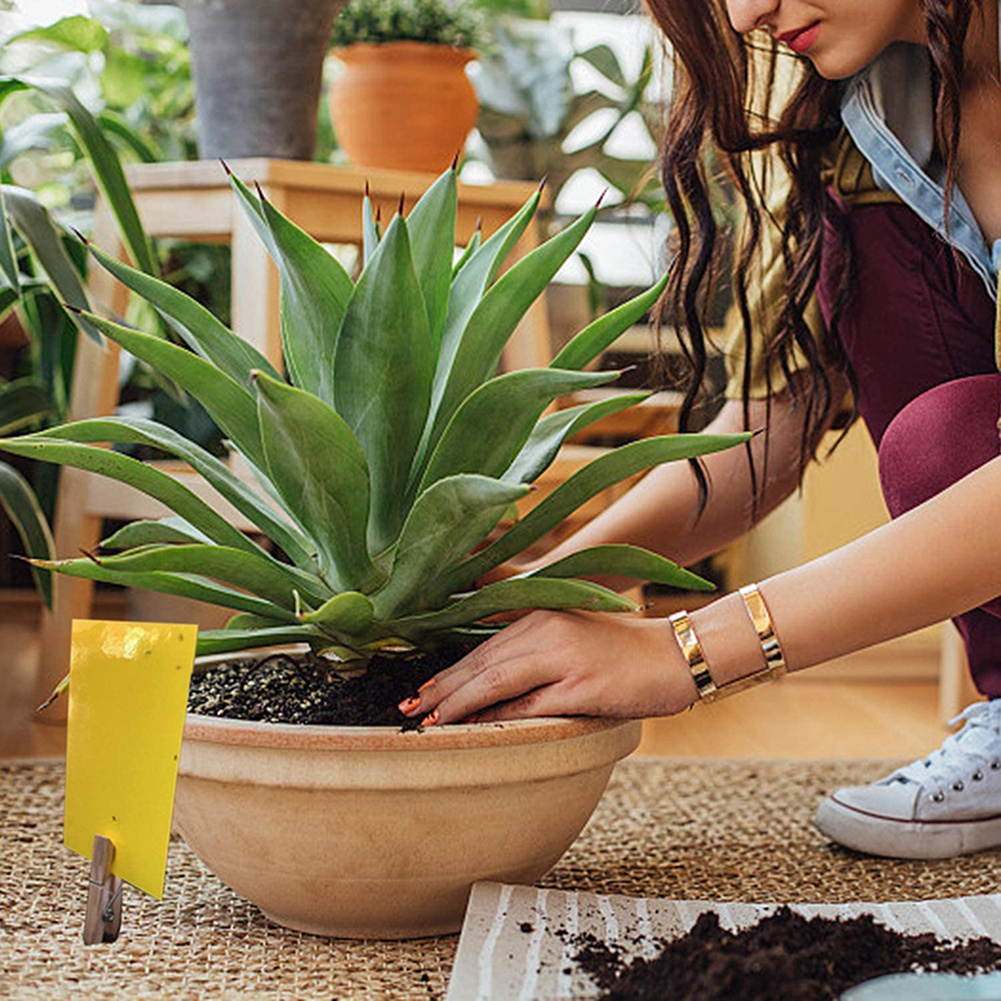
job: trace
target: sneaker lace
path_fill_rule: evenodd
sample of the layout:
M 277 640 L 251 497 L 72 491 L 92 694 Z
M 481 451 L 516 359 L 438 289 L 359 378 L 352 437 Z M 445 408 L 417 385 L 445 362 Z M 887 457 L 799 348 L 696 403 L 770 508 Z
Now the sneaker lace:
M 950 726 L 963 725 L 961 729 L 945 738 L 941 747 L 925 757 L 900 768 L 886 778 L 885 782 L 916 782 L 934 794 L 960 783 L 986 766 L 997 769 L 1001 766 L 1001 698 L 970 705 L 950 722 Z

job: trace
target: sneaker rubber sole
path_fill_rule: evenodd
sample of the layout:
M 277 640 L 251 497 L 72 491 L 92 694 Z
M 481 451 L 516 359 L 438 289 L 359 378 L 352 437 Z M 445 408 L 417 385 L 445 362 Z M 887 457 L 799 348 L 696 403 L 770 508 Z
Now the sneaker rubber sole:
M 1001 816 L 961 821 L 937 821 L 933 822 L 907 821 L 867 813 L 846 805 L 829 796 L 819 804 L 813 823 L 821 833 L 841 845 L 866 854 L 903 859 L 939 859 L 986 850 L 1001 845 Z

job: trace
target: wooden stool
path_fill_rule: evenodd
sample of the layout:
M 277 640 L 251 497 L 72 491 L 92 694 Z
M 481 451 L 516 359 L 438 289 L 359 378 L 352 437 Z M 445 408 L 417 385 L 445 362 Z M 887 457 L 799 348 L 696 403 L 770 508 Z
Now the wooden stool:
M 232 327 L 280 369 L 282 363 L 278 272 L 232 192 L 222 166 L 214 161 L 138 165 L 126 172 L 141 219 L 149 236 L 232 244 Z M 342 167 L 295 161 L 252 159 L 232 161 L 229 168 L 251 187 L 256 183 L 273 205 L 322 243 L 361 244 L 361 203 L 366 183 L 385 220 L 392 218 L 402 193 L 409 209 L 434 180 L 432 175 Z M 125 485 L 67 467 L 61 473 L 54 534 L 57 555 L 62 559 L 97 545 L 103 518 L 157 518 L 169 513 L 162 506 Z M 71 622 L 90 615 L 93 582 L 56 575 L 54 609 L 43 617 L 39 666 L 36 679 L 37 705 L 68 670 Z M 71 421 L 113 413 L 118 400 L 118 348 L 99 349 L 88 337 L 79 338 L 70 412 Z M 480 218 L 487 237 L 529 200 L 536 186 L 520 182 L 499 182 L 488 185 L 459 185 L 457 243 L 466 244 Z M 549 328 L 542 298 L 532 306 L 509 343 L 502 361 L 506 369 L 543 366 L 550 362 Z M 96 264 L 90 268 L 89 293 L 94 309 L 124 316 L 129 292 Z M 183 462 L 162 464 L 191 489 L 208 499 L 242 531 L 254 527 L 221 500 Z M 106 252 L 123 259 L 125 252 L 106 201 L 98 199 L 93 241 Z M 533 220 L 510 257 L 512 263 L 539 244 L 539 231 Z M 64 699 L 42 715 L 49 722 L 65 720 Z

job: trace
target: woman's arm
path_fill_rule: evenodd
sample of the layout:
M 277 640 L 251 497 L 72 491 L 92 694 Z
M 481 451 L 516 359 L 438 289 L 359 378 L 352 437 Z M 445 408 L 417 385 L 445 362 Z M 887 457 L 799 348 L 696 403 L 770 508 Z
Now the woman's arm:
M 704 457 L 710 484 L 708 503 L 701 517 L 697 518 L 697 483 L 688 462 L 667 463 L 652 470 L 638 484 L 572 536 L 529 565 L 533 569 L 590 546 L 613 543 L 626 543 L 650 549 L 684 566 L 720 550 L 746 533 L 753 525 L 752 486 L 746 448 L 738 447 Z M 759 434 L 750 443 L 759 482 L 758 520 L 766 515 L 791 494 L 798 486 L 798 460 L 804 408 L 794 406 L 789 391 L 783 391 L 772 400 L 769 435 Z M 704 432 L 708 434 L 736 433 L 744 429 L 742 404 L 730 399 Z M 759 429 L 765 427 L 766 407 L 764 400 L 751 400 L 750 405 L 750 428 Z M 631 578 L 594 578 L 606 586 L 622 589 L 636 584 Z M 836 384 L 833 396 L 836 400 L 842 387 Z M 767 465 L 767 482 L 760 481 Z
M 799 670 L 906 633 L 971 609 L 1001 593 L 1001 464 L 999 456 L 894 521 L 829 554 L 764 581 L 761 586 L 791 670 Z M 536 612 L 504 630 L 435 680 L 423 693 L 414 715 L 438 710 L 437 721 L 454 722 L 477 712 L 483 720 L 554 714 L 649 716 L 671 714 L 690 705 L 696 690 L 669 628 L 662 620 L 623 616 Z M 739 595 L 731 594 L 693 613 L 690 617 L 718 686 L 761 669 L 765 661 Z

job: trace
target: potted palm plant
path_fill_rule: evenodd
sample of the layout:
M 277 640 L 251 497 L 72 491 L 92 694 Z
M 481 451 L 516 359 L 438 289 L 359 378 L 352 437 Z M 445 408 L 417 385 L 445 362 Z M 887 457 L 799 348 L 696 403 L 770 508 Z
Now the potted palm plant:
M 496 528 L 573 432 L 646 394 L 545 414 L 556 395 L 614 380 L 618 373 L 581 370 L 658 299 L 663 282 L 585 327 L 546 368 L 494 374 L 505 340 L 591 226 L 593 209 L 499 276 L 500 267 L 534 215 L 539 194 L 487 240 L 474 238 L 454 265 L 457 174 L 448 169 L 406 217 L 398 213 L 381 234 L 365 201 L 364 268 L 354 282 L 331 254 L 234 177 L 236 194 L 280 268 L 287 378 L 198 304 L 167 284 L 90 248 L 101 264 L 155 307 L 186 340 L 192 351 L 90 314 L 87 321 L 200 400 L 259 480 L 253 488 L 198 446 L 153 421 L 118 416 L 90 419 L 0 442 L 2 450 L 103 473 L 145 491 L 175 512 L 168 520 L 134 522 L 102 545 L 114 554 L 44 562 L 52 571 L 192 597 L 234 609 L 226 629 L 199 634 L 198 652 L 230 660 L 276 643 L 301 645 L 278 658 L 288 673 L 271 688 L 335 707 L 347 686 L 368 681 L 383 691 L 384 707 L 355 726 L 273 723 L 259 711 L 275 656 L 220 668 L 204 663 L 196 684 L 220 677 L 202 711 L 188 716 L 180 764 L 175 821 L 190 845 L 221 878 L 282 924 L 323 935 L 398 937 L 443 933 L 459 927 L 469 886 L 477 879 L 533 880 L 552 865 L 575 838 L 599 799 L 615 762 L 638 744 L 638 721 L 556 719 L 404 730 L 396 704 L 439 667 L 499 629 L 496 613 L 532 607 L 635 611 L 624 597 L 577 576 L 607 573 L 707 589 L 705 582 L 657 555 L 629 546 L 602 546 L 516 577 L 476 589 L 480 576 L 515 556 L 601 489 L 657 464 L 730 447 L 748 436 L 676 435 L 640 440 L 598 457 L 505 530 Z M 98 445 L 141 441 L 186 460 L 220 496 L 252 520 L 273 545 L 258 546 L 196 495 L 154 468 Z M 233 716 L 249 694 L 248 720 Z
M 464 68 L 473 60 L 482 34 L 477 14 L 469 5 L 450 6 L 443 0 L 350 0 L 334 23 L 333 45 L 342 69 L 330 90 L 331 118 L 339 141 L 351 163 L 359 166 L 438 173 L 445 168 L 462 149 L 477 117 L 478 99 Z

